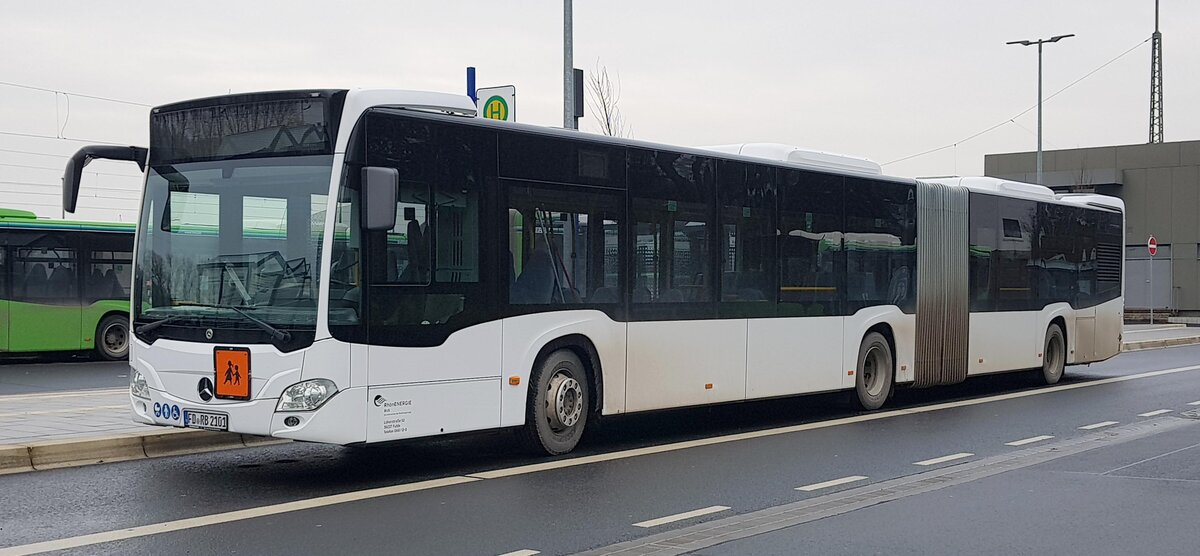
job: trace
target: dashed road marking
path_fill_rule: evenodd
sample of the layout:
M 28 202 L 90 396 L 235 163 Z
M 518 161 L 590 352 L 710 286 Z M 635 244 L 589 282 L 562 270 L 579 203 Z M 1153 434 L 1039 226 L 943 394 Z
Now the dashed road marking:
M 929 466 L 965 458 L 973 456 L 973 453 L 967 453 L 958 453 L 931 459 L 915 462 L 914 465 L 925 466 Z
M 1119 423 L 1116 421 L 1105 421 L 1101 422 L 1092 424 L 1079 427 L 1080 430 L 1092 430 L 1096 429 L 1111 426 Z
M 1042 441 L 1054 438 L 1054 436 L 1048 435 L 1041 435 L 1019 440 L 1006 443 L 1007 446 L 1020 446 L 1033 443 Z
M 859 481 L 869 478 L 865 476 L 849 476 L 841 478 L 813 484 L 803 486 L 795 488 L 795 490 L 809 492 Z
M 520 550 L 514 551 L 498 555 L 501 556 L 533 556 L 541 553 L 540 551 L 528 549 L 524 549 Z
M 1200 401 L 1195 401 L 1187 404 L 1187 405 L 1192 406 L 1200 406 Z
M 636 523 L 633 526 L 644 528 L 650 528 L 679 521 L 711 514 L 727 511 L 731 507 L 723 506 L 711 506 L 709 507 L 644 521 Z
M 1144 413 L 1138 414 L 1139 417 L 1151 417 L 1165 414 L 1173 412 L 1169 409 L 1160 409 L 1158 410 L 1152 411 Z

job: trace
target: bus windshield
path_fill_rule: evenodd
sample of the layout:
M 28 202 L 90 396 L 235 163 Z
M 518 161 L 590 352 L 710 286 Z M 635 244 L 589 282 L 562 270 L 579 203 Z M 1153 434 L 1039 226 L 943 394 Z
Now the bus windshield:
M 219 307 L 254 308 L 254 317 L 280 329 L 315 329 L 320 252 L 333 157 L 324 154 L 153 165 L 149 168 L 138 233 L 134 307 L 136 322 L 143 324 L 174 317 L 171 328 L 188 325 L 214 327 L 210 319 L 219 316 L 223 321 L 237 320 L 232 312 L 214 310 Z

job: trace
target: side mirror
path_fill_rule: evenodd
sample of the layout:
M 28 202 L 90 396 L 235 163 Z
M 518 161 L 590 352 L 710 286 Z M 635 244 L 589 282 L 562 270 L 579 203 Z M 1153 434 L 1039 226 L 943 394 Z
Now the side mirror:
M 396 223 L 397 194 L 399 187 L 399 173 L 397 169 L 384 167 L 364 167 L 362 171 L 362 208 L 361 219 L 363 228 L 369 231 L 382 231 L 394 229 Z
M 76 208 L 82 173 L 85 166 L 93 159 L 105 159 L 136 162 L 143 172 L 147 163 L 148 149 L 142 147 L 126 146 L 102 146 L 86 146 L 81 148 L 68 160 L 63 177 L 62 188 L 62 205 L 65 212 L 74 213 Z

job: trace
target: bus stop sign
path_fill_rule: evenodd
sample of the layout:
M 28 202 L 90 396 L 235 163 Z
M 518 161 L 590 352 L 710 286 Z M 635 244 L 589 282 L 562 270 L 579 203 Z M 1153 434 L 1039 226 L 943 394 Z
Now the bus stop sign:
M 515 121 L 516 98 L 515 86 L 509 86 L 481 88 L 477 90 L 477 103 L 478 115 L 484 118 L 506 121 Z
M 1158 248 L 1158 244 L 1156 239 L 1152 234 L 1148 240 L 1147 244 L 1149 255 L 1152 257 L 1156 255 Z

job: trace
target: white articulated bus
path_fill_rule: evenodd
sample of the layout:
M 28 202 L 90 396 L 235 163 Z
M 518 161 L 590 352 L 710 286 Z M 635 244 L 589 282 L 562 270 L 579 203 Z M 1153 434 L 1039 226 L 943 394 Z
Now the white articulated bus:
M 1094 195 L 1057 195 L 1043 187 L 984 178 L 916 180 L 885 177 L 868 161 L 767 145 L 684 148 L 476 118 L 471 100 L 455 95 L 385 90 L 319 90 L 230 95 L 155 107 L 150 116 L 150 147 L 84 147 L 69 163 L 64 181 L 64 209 L 73 212 L 82 167 L 94 157 L 135 161 L 147 171 L 134 257 L 131 401 L 135 420 L 150 424 L 211 429 L 340 444 L 370 443 L 504 427 L 519 428 L 532 447 L 554 455 L 574 449 L 584 429 L 602 415 L 844 390 L 865 409 L 880 408 L 898 384 L 922 387 L 961 382 L 970 375 L 1031 369 L 1047 383 L 1058 382 L 1066 365 L 1107 359 L 1119 352 L 1122 314 L 1123 205 L 1118 199 Z

